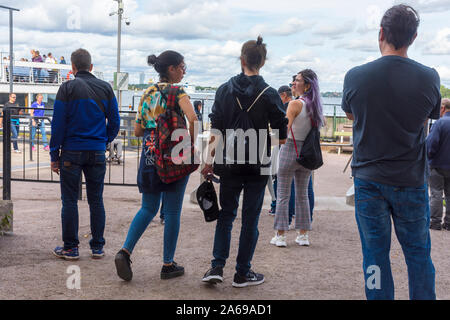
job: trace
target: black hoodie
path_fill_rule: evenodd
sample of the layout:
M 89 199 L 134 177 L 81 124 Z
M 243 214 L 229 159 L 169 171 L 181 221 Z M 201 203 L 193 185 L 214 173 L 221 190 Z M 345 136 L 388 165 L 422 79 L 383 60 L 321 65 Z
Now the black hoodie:
M 225 129 L 234 129 L 233 125 L 240 111 L 236 96 L 244 109 L 248 108 L 254 102 L 257 97 L 268 85 L 261 76 L 257 75 L 253 76 L 247 76 L 241 73 L 220 86 L 217 90 L 214 103 L 211 112 L 209 116 L 211 120 L 211 129 L 216 129 L 221 131 L 225 138 Z M 264 93 L 249 112 L 249 116 L 256 130 L 265 129 L 269 132 L 269 124 L 271 129 L 279 129 L 279 139 L 283 140 L 287 138 L 287 125 L 288 121 L 283 111 L 283 104 L 278 93 L 274 88 L 270 87 Z M 230 170 L 229 166 L 214 164 L 214 172 L 220 176 L 227 176 L 236 174 L 236 170 Z M 270 156 L 271 145 L 269 137 L 267 140 L 267 156 Z

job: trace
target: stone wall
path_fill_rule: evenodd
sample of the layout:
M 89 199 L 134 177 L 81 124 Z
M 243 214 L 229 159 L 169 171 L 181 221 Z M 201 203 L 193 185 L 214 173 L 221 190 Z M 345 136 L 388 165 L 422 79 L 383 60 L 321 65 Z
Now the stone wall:
M 0 200 L 0 235 L 1 235 L 5 232 L 12 232 L 13 230 L 13 205 L 12 201 L 6 200 Z

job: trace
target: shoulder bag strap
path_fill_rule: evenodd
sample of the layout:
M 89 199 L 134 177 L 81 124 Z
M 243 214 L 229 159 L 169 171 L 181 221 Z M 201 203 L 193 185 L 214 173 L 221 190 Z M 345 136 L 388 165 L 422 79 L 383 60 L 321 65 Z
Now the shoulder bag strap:
M 267 90 L 271 87 L 269 86 L 266 87 L 266 88 L 262 90 L 262 91 L 257 97 L 252 104 L 246 111 L 247 112 L 249 112 L 255 104 L 259 99 L 265 92 Z M 242 106 L 238 97 L 236 97 L 238 104 L 241 109 L 242 110 L 243 110 Z
M 158 85 L 159 84 L 154 84 L 154 85 L 158 92 L 160 92 L 161 95 L 164 100 L 166 100 L 166 104 L 168 100 L 167 97 L 162 91 Z
M 169 108 L 174 108 L 175 106 L 176 97 L 176 93 L 178 89 L 178 87 L 173 87 L 172 85 L 169 89 L 168 95 L 165 94 L 160 88 L 157 84 L 154 84 L 155 88 L 159 91 L 162 97 L 166 102 L 166 106 Z
M 94 100 L 102 112 L 104 113 L 105 117 L 106 117 L 105 107 L 97 94 L 94 89 L 91 88 L 87 82 L 80 77 L 76 77 L 75 80 L 80 80 L 79 83 L 83 83 L 83 84 L 88 91 L 94 96 Z
M 297 157 L 298 158 L 299 156 L 296 142 L 295 137 L 293 133 L 292 126 L 291 127 L 291 133 L 293 140 L 294 144 Z

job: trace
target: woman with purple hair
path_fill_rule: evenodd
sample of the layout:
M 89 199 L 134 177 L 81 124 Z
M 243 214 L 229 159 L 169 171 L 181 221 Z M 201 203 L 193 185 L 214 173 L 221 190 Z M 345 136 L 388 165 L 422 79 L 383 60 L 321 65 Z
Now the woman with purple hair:
M 298 164 L 296 160 L 306 137 L 313 126 L 320 127 L 324 125 L 324 121 L 317 75 L 311 69 L 305 69 L 297 74 L 292 83 L 292 91 L 295 96 L 300 96 L 299 99 L 290 102 L 287 109 L 288 127 L 288 138 L 285 144 L 280 148 L 279 159 L 277 201 L 274 225 L 276 232 L 270 243 L 280 247 L 286 247 L 286 233 L 289 229 L 289 219 L 288 214 L 289 200 L 291 191 L 292 179 L 294 179 L 295 185 L 295 229 L 299 232 L 295 242 L 302 246 L 309 246 L 309 240 L 308 233 L 311 229 L 311 220 L 309 203 L 308 198 L 308 184 L 311 175 L 311 171 Z

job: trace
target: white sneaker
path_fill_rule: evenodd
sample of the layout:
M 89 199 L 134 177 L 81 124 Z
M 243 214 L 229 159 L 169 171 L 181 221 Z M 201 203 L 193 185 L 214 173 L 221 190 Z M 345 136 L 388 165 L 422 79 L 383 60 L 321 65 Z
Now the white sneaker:
M 278 247 L 286 247 L 287 245 L 286 240 L 286 236 L 284 235 L 280 235 L 276 234 L 272 239 L 270 242 L 272 244 L 277 246 Z
M 270 244 L 275 245 L 276 245 L 276 243 L 278 238 L 278 234 L 276 233 L 274 237 L 271 239 Z
M 293 220 L 292 222 L 289 226 L 289 232 L 291 230 L 295 230 L 295 224 Z
M 16 153 L 20 153 L 22 152 L 18 149 L 15 149 L 14 152 Z
M 286 238 L 286 236 L 284 235 L 279 235 L 277 240 L 276 245 L 278 247 L 287 247 Z
M 310 244 L 309 242 L 309 238 L 307 234 L 299 234 L 296 239 L 295 242 L 299 244 L 301 246 L 309 246 Z
M 284 235 L 278 235 L 278 233 L 276 233 L 274 237 L 271 239 L 270 244 L 276 245 L 278 247 L 286 247 L 287 245 L 286 240 L 286 236 Z

